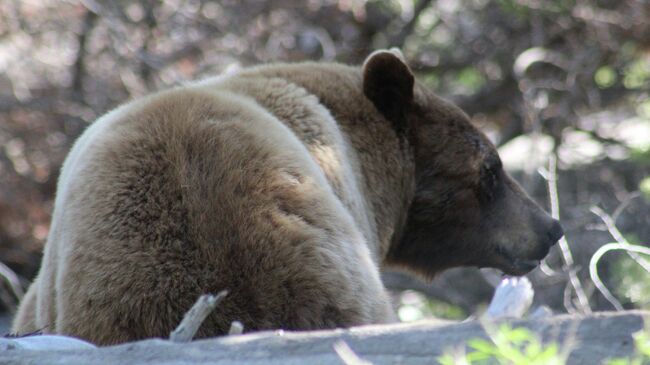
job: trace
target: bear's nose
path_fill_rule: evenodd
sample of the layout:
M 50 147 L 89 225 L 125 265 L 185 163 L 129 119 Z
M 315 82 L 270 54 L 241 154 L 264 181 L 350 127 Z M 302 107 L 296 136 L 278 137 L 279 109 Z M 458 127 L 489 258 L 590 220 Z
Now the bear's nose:
M 558 220 L 553 219 L 552 222 L 550 230 L 548 231 L 548 235 L 550 242 L 551 240 L 551 245 L 554 245 L 564 234 L 563 228 L 562 227 Z

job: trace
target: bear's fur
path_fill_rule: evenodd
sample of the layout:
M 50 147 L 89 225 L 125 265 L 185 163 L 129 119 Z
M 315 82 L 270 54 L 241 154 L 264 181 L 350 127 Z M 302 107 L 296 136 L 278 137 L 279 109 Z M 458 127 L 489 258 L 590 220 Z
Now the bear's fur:
M 501 167 L 495 148 L 458 108 L 418 85 L 399 52 L 392 50 L 372 53 L 361 68 L 321 63 L 283 64 L 262 66 L 168 90 L 125 104 L 96 121 L 77 141 L 62 168 L 51 227 L 40 271 L 22 302 L 12 328 L 17 334 L 40 330 L 74 336 L 104 345 L 151 337 L 167 337 L 199 295 L 229 289 L 229 294 L 202 326 L 197 337 L 222 335 L 234 320 L 242 321 L 247 331 L 278 328 L 297 330 L 330 328 L 393 321 L 392 309 L 378 273 L 383 265 L 401 266 L 427 277 L 452 266 L 494 266 L 514 275 L 530 271 L 562 233 L 559 224 L 535 205 Z

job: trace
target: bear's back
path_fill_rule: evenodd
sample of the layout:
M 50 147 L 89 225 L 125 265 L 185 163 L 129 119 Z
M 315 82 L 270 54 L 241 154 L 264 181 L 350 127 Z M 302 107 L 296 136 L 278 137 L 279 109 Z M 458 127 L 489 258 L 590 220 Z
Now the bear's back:
M 323 328 L 338 324 L 370 322 L 372 309 L 358 313 L 364 290 L 381 291 L 381 284 L 363 237 L 345 206 L 339 201 L 325 175 L 303 143 L 286 125 L 252 99 L 220 88 L 202 89 L 187 87 L 160 93 L 123 107 L 96 122 L 75 145 L 61 174 L 59 196 L 39 282 L 38 327 L 49 326 L 47 331 L 75 335 L 102 344 L 167 334 L 199 295 L 229 289 L 232 297 L 220 306 L 222 314 L 210 317 L 199 336 L 222 334 L 233 320 L 242 320 L 250 330 L 276 327 L 280 322 L 287 328 Z M 292 303 L 313 303 L 297 310 Z M 152 313 L 166 313 L 158 319 L 151 320 Z

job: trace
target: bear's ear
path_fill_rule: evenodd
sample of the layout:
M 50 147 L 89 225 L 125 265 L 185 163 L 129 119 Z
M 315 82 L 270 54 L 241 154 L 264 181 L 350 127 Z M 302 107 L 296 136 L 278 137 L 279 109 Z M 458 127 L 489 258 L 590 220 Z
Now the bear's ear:
M 365 61 L 363 65 L 363 91 L 366 97 L 371 100 L 378 110 L 395 123 L 400 121 L 403 111 L 413 102 L 414 84 L 414 77 L 411 71 L 404 61 L 404 57 L 399 49 L 393 48 L 389 50 L 382 50 L 373 52 Z

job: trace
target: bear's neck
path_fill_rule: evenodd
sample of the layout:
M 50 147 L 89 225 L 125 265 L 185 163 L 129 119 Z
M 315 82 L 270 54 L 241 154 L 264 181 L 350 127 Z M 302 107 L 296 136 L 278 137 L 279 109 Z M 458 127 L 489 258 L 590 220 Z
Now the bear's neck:
M 365 236 L 369 247 L 378 265 L 382 265 L 391 246 L 401 237 L 410 203 L 415 190 L 414 167 L 412 155 L 404 141 L 400 141 L 390 122 L 383 117 L 363 94 L 361 72 L 356 68 L 335 64 L 308 63 L 300 64 L 263 66 L 253 69 L 252 75 L 279 78 L 304 88 L 310 94 L 316 96 L 336 122 L 345 142 L 349 147 L 345 156 L 355 175 L 354 182 L 361 198 L 361 204 L 344 195 L 349 192 L 349 187 L 336 188 L 341 182 L 335 178 L 328 176 L 333 187 L 356 221 L 359 228 Z M 319 162 L 325 171 L 328 167 Z

